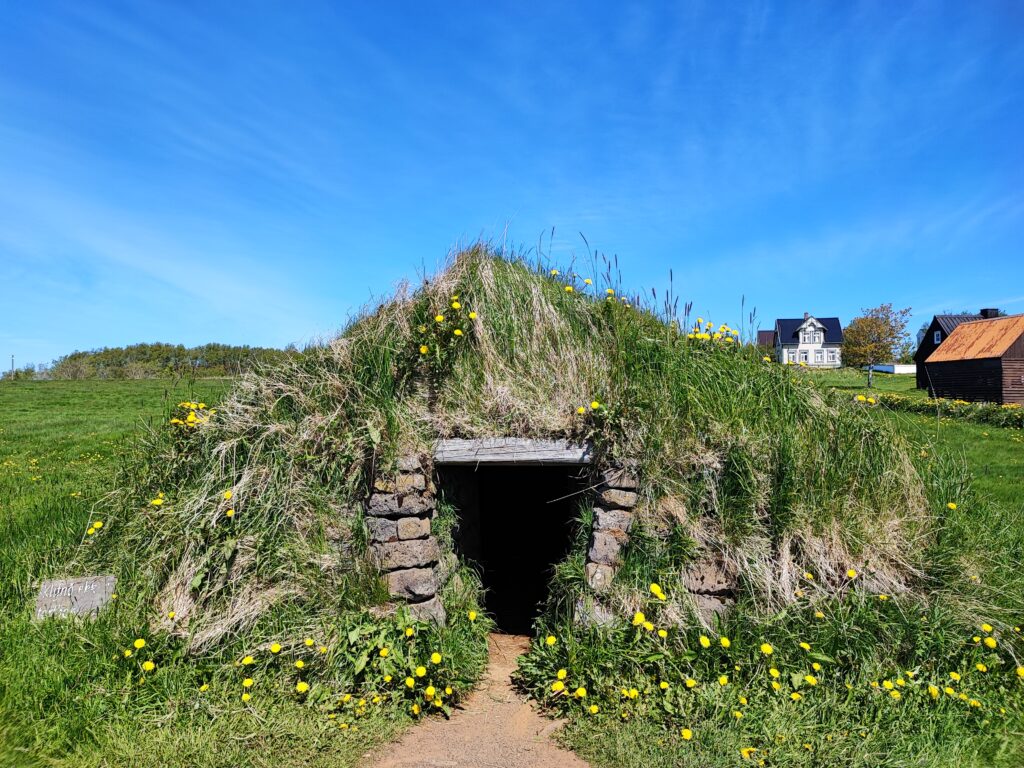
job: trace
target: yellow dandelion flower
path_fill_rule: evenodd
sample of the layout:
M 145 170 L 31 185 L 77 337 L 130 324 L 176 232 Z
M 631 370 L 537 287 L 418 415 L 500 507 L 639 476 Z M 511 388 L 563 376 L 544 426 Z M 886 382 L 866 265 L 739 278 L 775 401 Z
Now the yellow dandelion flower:
M 385 647 L 384 647 L 379 650 L 379 656 L 382 658 L 386 658 L 389 654 L 389 648 Z
M 702 647 L 706 649 L 710 647 L 711 643 L 709 638 L 702 634 L 699 638 L 699 642 Z
M 457 310 L 461 309 L 461 305 L 459 301 L 454 301 L 451 303 L 451 307 L 456 310 Z
M 474 310 L 468 313 L 468 315 L 469 319 L 474 320 L 477 318 L 477 314 Z
M 551 646 L 555 645 L 557 641 L 556 637 L 552 635 L 548 635 L 545 640 L 546 645 Z
M 978 672 L 980 672 L 984 673 L 988 671 L 987 665 L 984 664 L 979 662 L 975 666 Z
M 574 289 L 571 285 L 567 285 L 563 287 L 566 293 L 572 293 Z
M 658 629 L 657 633 L 659 637 L 663 639 L 667 638 L 668 634 L 667 630 L 662 628 L 663 629 Z
M 564 669 L 559 669 L 556 674 L 556 677 L 560 680 L 564 680 L 567 676 L 567 671 Z
M 760 647 L 761 652 L 765 655 L 771 655 L 773 652 L 773 647 L 768 643 L 762 643 Z
M 302 694 L 308 691 L 310 686 L 307 682 L 303 681 L 299 681 L 296 685 L 295 689 L 297 693 Z
M 720 686 L 725 686 L 729 683 L 729 679 L 727 675 L 722 675 L 718 678 L 718 682 Z
M 818 682 L 817 678 L 813 675 L 808 674 L 804 676 L 803 680 L 810 686 L 817 686 Z
M 304 645 L 307 647 L 313 647 L 315 643 L 315 641 L 311 638 L 306 638 L 304 641 Z
M 555 269 L 551 269 L 550 271 L 550 275 L 552 276 L 556 276 L 560 274 L 559 270 Z
M 722 647 L 727 649 L 731 646 L 731 642 L 729 638 L 723 635 L 720 639 L 720 643 Z
M 991 633 L 993 630 L 993 626 L 987 623 L 983 623 L 981 626 L 982 631 L 986 632 L 987 633 Z M 97 527 L 99 527 L 98 524 Z
M 555 693 L 563 692 L 565 686 L 563 682 L 559 680 L 554 681 L 551 686 L 551 691 Z
M 654 630 L 654 626 L 652 622 L 648 621 L 645 621 L 642 626 L 646 631 L 650 632 Z
M 791 700 L 796 701 L 802 700 L 803 696 L 798 692 L 792 692 L 790 695 Z
M 424 677 L 426 673 L 426 669 L 425 666 L 417 666 L 415 669 L 415 677 Z
M 231 518 L 234 516 L 235 512 L 233 509 L 228 509 L 225 513 L 225 517 Z
M 597 704 L 593 704 L 589 706 L 588 710 L 591 715 L 597 714 L 599 712 L 599 708 Z
M 846 574 L 847 574 L 848 578 L 852 579 L 856 578 L 858 574 L 856 570 L 851 568 L 847 570 Z
M 954 671 L 949 673 L 949 677 L 954 681 L 958 682 L 961 680 L 961 676 L 958 672 Z
M 463 331 L 461 329 L 457 328 L 453 330 L 453 335 L 457 337 L 461 337 L 463 335 Z
M 440 653 L 435 652 L 431 654 L 430 659 L 431 663 L 437 665 L 441 663 L 442 657 Z
M 425 355 L 429 353 L 429 346 L 425 345 L 421 345 L 419 348 L 419 351 L 421 355 Z
M 693 731 L 689 728 L 681 728 L 680 734 L 683 740 L 688 741 L 692 740 L 693 736 Z
M 799 642 L 799 647 L 805 651 L 809 651 L 811 650 L 811 646 L 809 643 L 805 642 Z
M 983 640 L 983 644 L 990 649 L 995 649 L 998 644 L 995 638 L 991 637 L 987 637 Z
M 435 316 L 435 322 L 439 323 L 443 323 L 445 319 L 443 315 L 439 314 Z
M 587 697 L 587 689 L 581 686 L 577 688 L 573 694 L 575 698 L 581 699 Z
M 138 650 L 144 648 L 146 644 L 145 640 L 141 638 L 137 638 L 133 644 L 134 648 Z
M 751 759 L 754 754 L 758 751 L 756 748 L 750 747 L 745 747 L 740 749 L 740 752 L 742 759 L 747 760 Z
M 270 647 L 270 652 L 273 654 L 279 654 L 282 649 L 281 645 L 275 642 Z
M 253 687 L 254 683 L 254 678 L 245 678 L 242 683 L 243 687 L 247 689 Z
M 251 694 L 247 692 L 243 692 L 241 696 L 241 700 L 244 702 L 249 702 L 251 699 Z
M 769 669 L 769 673 L 771 677 L 775 678 L 779 678 L 780 676 L 780 671 L 776 668 L 773 667 Z
M 303 669 L 305 665 L 305 663 L 303 660 L 299 659 L 294 662 L 294 666 L 298 669 Z
M 889 696 L 894 699 L 898 701 L 901 697 L 901 692 L 897 690 L 893 690 L 889 692 Z
M 694 678 L 687 678 L 685 681 L 686 688 L 691 689 L 697 686 L 697 682 Z
M 411 689 L 415 686 L 415 682 L 413 677 L 409 676 L 411 677 L 406 677 L 404 682 L 407 687 Z
M 471 621 L 472 622 L 476 620 L 477 616 L 477 612 L 473 610 L 470 610 L 467 615 L 470 622 Z
M 953 502 L 950 502 L 946 505 L 948 509 L 952 510 L 956 510 L 957 508 L 957 504 Z
M 407 627 L 405 630 L 405 637 L 409 637 L 413 636 L 414 632 L 414 631 L 413 627 Z

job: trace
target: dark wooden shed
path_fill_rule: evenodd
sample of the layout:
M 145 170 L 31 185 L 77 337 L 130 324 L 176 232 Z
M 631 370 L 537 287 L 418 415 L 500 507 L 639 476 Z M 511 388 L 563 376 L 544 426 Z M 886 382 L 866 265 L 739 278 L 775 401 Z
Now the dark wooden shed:
M 1015 316 L 973 321 L 959 324 L 944 342 L 926 360 L 925 367 L 930 396 L 973 401 L 1024 404 L 1024 314 Z
M 914 361 L 916 365 L 916 388 L 921 389 L 928 389 L 928 381 L 925 367 L 925 363 L 929 357 L 952 333 L 955 328 L 964 323 L 986 318 L 981 314 L 941 314 L 934 316 L 926 331 L 924 332 L 914 356 Z

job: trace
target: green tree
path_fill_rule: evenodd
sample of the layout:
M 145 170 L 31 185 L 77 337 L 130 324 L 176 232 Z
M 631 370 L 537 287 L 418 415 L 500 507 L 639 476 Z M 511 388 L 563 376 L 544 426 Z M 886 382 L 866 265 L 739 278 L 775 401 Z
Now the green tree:
M 891 302 L 871 309 L 862 309 L 862 315 L 853 319 L 845 330 L 842 353 L 845 364 L 854 367 L 868 366 L 868 388 L 873 384 L 873 365 L 895 361 L 899 357 L 910 342 L 905 329 L 912 309 L 894 310 Z

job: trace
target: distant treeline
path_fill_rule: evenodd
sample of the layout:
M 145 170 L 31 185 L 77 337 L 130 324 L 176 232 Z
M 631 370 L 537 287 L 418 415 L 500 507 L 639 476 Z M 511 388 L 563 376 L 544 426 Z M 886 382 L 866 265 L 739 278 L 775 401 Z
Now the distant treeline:
M 302 354 L 293 344 L 285 349 L 209 344 L 193 347 L 160 343 L 150 343 L 85 351 L 76 351 L 55 360 L 50 366 L 28 367 L 5 373 L 4 379 L 133 379 L 171 377 L 187 375 L 210 376 L 235 376 L 258 364 L 277 362 Z

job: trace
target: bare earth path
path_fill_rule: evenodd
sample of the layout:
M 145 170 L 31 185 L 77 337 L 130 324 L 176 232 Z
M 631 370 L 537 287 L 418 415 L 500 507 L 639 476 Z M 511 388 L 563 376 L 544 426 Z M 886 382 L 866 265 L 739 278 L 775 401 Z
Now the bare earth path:
M 527 651 L 528 637 L 492 634 L 489 639 L 490 662 L 481 685 L 448 720 L 432 717 L 413 727 L 397 742 L 384 747 L 378 754 L 367 754 L 366 765 L 379 768 L 587 768 L 587 764 L 572 753 L 555 745 L 549 736 L 560 726 L 537 713 L 526 699 L 512 688 L 510 677 L 516 666 L 516 658 Z

